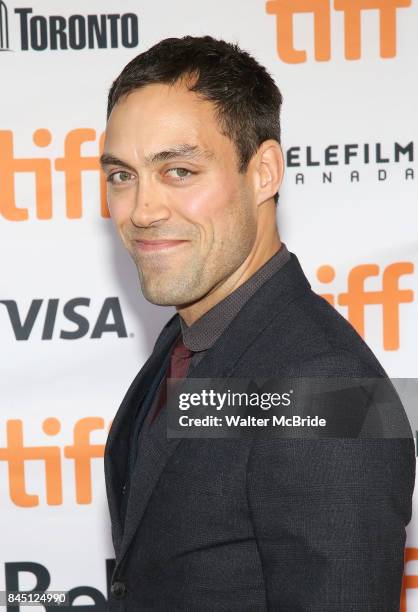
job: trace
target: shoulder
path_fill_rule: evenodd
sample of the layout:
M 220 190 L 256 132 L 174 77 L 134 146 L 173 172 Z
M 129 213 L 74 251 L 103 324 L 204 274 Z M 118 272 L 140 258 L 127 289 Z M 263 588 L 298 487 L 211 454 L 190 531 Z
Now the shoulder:
M 258 338 L 257 345 L 263 347 L 263 358 L 279 365 L 280 371 L 284 369 L 286 374 L 306 376 L 328 375 L 377 376 L 388 376 L 370 348 L 349 322 L 332 306 L 324 299 L 310 289 L 301 295 L 276 317 L 274 317 Z

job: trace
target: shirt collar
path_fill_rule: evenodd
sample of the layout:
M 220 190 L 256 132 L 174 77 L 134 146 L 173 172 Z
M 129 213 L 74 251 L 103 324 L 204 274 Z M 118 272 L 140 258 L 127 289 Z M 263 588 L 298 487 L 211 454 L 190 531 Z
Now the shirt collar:
M 286 246 L 283 242 L 281 248 L 248 279 L 227 296 L 206 312 L 189 327 L 180 315 L 180 321 L 184 346 L 194 352 L 204 351 L 211 347 L 229 325 L 242 307 L 257 290 L 291 258 Z

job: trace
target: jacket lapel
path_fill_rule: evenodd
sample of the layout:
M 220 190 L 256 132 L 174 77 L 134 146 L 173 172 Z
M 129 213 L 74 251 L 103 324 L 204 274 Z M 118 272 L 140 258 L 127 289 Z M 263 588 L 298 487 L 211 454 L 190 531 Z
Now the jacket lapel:
M 303 272 L 295 255 L 291 253 L 291 259 L 270 278 L 244 305 L 225 331 L 195 367 L 190 367 L 186 378 L 227 378 L 232 376 L 241 357 L 280 311 L 289 307 L 292 301 L 310 289 L 310 285 Z M 166 417 L 164 409 L 154 425 L 164 429 L 163 433 L 165 437 L 163 445 L 157 431 L 149 430 L 147 438 L 147 452 L 141 454 L 141 462 L 135 464 L 134 470 L 135 476 L 131 485 L 124 531 L 120 548 L 117 552 L 117 566 L 121 562 L 141 521 L 154 488 L 167 462 L 177 448 L 184 440 L 180 438 L 166 438 Z M 179 315 L 177 313 L 169 322 L 169 329 L 159 344 L 159 348 L 150 358 L 143 373 L 140 372 L 128 391 L 115 419 L 115 427 L 109 447 L 113 456 L 117 457 L 119 452 L 126 455 L 126 447 L 132 416 L 132 402 L 134 395 L 136 406 L 143 398 L 147 387 L 170 346 L 181 330 Z M 119 466 L 108 471 L 114 478 L 114 488 L 111 492 L 114 516 L 119 503 L 117 492 L 124 473 Z
M 112 423 L 106 443 L 104 454 L 104 469 L 108 503 L 112 526 L 112 532 L 116 555 L 118 554 L 122 538 L 122 527 L 120 513 L 120 503 L 122 488 L 126 479 L 129 445 L 130 437 L 136 414 L 136 408 L 141 406 L 143 400 L 147 390 L 152 383 L 155 374 L 161 366 L 179 332 L 178 326 L 172 322 L 179 317 L 176 313 L 167 323 L 163 329 L 155 345 L 153 352 L 134 379 L 126 393 Z

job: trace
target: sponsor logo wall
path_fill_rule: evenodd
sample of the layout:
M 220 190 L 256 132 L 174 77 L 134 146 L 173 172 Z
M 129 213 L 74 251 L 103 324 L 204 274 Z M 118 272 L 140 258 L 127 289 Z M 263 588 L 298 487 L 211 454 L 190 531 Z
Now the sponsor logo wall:
M 278 213 L 282 239 L 299 258 L 314 289 L 348 319 L 371 346 L 391 377 L 418 377 L 418 228 L 416 148 L 418 89 L 416 70 L 418 7 L 412 0 L 232 0 L 215 6 L 202 1 L 181 0 L 161 5 L 146 1 L 72 3 L 0 1 L 0 74 L 2 91 L 0 129 L 0 232 L 1 256 L 0 309 L 1 364 L 0 471 L 1 521 L 0 590 L 44 588 L 69 591 L 71 604 L 105 610 L 113 558 L 103 472 L 103 452 L 108 430 L 126 389 L 150 353 L 158 333 L 175 309 L 151 305 L 142 298 L 135 268 L 119 241 L 106 208 L 105 182 L 97 163 L 103 144 L 107 90 L 116 74 L 135 55 L 166 36 L 211 34 L 241 44 L 269 68 L 283 93 L 282 130 L 286 169 Z M 418 508 L 415 503 L 413 520 L 408 529 L 402 612 L 418 611 Z

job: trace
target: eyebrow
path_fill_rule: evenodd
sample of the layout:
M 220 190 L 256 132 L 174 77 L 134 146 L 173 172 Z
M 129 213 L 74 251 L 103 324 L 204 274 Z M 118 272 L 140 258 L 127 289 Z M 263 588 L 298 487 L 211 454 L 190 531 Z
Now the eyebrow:
M 136 171 L 131 165 L 124 161 L 111 154 L 107 154 L 105 153 L 100 156 L 99 161 L 100 164 L 103 169 L 107 166 L 114 165 L 118 166 L 122 166 L 132 171 L 132 172 L 136 172 Z
M 209 151 L 201 149 L 197 146 L 193 146 L 188 144 L 179 144 L 162 151 L 150 155 L 145 158 L 145 162 L 150 165 L 161 161 L 166 161 L 178 157 L 185 157 L 191 159 L 204 158 L 208 159 L 213 158 L 213 153 Z
M 215 156 L 211 151 L 205 150 L 198 147 L 186 144 L 179 144 L 162 151 L 151 154 L 145 157 L 145 165 L 153 165 L 159 162 L 166 161 L 180 157 L 190 159 L 197 159 L 201 158 L 206 159 L 211 159 Z M 110 165 L 117 165 L 122 166 L 134 172 L 135 172 L 135 168 L 128 163 L 111 154 L 103 153 L 99 160 L 102 167 Z

